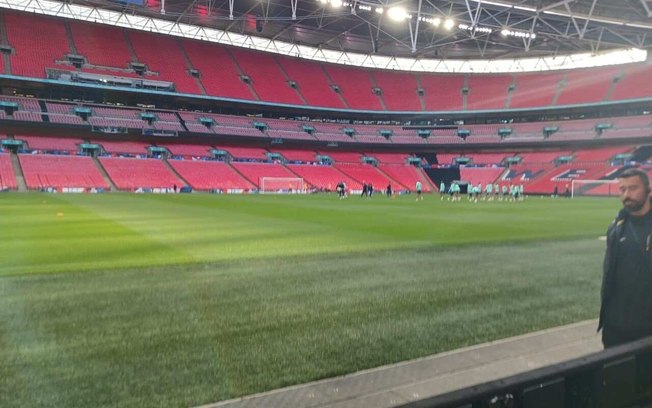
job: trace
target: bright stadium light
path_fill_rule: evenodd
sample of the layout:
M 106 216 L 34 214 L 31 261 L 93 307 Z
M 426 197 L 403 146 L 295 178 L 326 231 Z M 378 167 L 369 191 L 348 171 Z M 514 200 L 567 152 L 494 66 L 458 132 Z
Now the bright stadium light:
M 341 7 L 343 4 L 342 0 L 331 0 L 330 3 L 332 7 L 337 8 Z
M 438 27 L 441 23 L 441 19 L 439 18 L 433 18 L 422 16 L 418 18 L 420 19 L 419 20 L 423 22 L 428 23 L 436 27 Z
M 383 14 L 384 10 L 382 7 L 378 7 L 375 9 L 376 13 L 381 14 Z
M 506 28 L 500 31 L 503 36 L 507 36 L 519 38 L 526 38 L 533 39 L 537 38 L 535 33 L 520 31 L 511 30 Z
M 444 23 L 444 28 L 448 30 L 450 30 L 454 27 L 455 23 L 454 20 L 450 19 L 446 19 Z
M 396 7 L 392 7 L 388 10 L 388 14 L 389 18 L 393 20 L 398 22 L 403 21 L 408 18 L 408 15 L 406 11 L 403 7 L 395 6 Z

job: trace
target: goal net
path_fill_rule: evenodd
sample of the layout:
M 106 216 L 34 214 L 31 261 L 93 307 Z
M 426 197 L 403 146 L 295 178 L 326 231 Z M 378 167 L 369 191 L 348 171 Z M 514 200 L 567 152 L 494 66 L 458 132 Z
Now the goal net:
M 295 178 L 269 177 L 261 177 L 259 180 L 259 192 L 264 193 L 293 194 L 305 194 L 307 189 L 304 183 L 304 179 L 299 177 Z
M 571 187 L 571 197 L 588 196 L 619 196 L 618 184 L 618 180 L 573 180 Z

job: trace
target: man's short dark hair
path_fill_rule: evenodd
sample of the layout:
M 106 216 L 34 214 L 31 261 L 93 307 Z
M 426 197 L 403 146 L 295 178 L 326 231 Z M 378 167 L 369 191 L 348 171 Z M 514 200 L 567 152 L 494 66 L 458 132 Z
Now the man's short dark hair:
M 626 178 L 635 177 L 639 177 L 643 183 L 646 190 L 650 191 L 650 181 L 647 172 L 638 168 L 628 168 L 619 175 L 619 179 Z

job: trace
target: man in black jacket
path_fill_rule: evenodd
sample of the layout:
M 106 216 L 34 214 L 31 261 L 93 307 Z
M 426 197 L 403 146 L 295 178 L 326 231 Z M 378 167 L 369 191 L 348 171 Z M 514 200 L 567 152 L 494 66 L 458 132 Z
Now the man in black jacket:
M 609 228 L 607 234 L 607 246 L 604 259 L 600 317 L 598 331 L 602 328 L 602 340 L 605 347 L 614 346 L 652 335 L 652 255 L 650 251 L 652 236 L 652 205 L 650 201 L 650 184 L 648 174 L 640 169 L 630 168 L 621 174 L 619 180 L 619 190 L 623 208 Z

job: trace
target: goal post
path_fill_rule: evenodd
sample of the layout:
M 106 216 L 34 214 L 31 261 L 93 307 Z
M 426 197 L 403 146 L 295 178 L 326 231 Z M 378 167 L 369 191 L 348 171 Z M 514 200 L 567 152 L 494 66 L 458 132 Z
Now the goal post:
M 618 180 L 612 179 L 614 180 L 572 180 L 571 185 L 571 195 L 573 198 L 583 196 L 619 196 L 618 184 Z
M 304 182 L 304 179 L 299 177 L 261 177 L 259 180 L 259 192 L 262 193 L 289 194 L 304 194 L 307 192 L 307 188 Z

